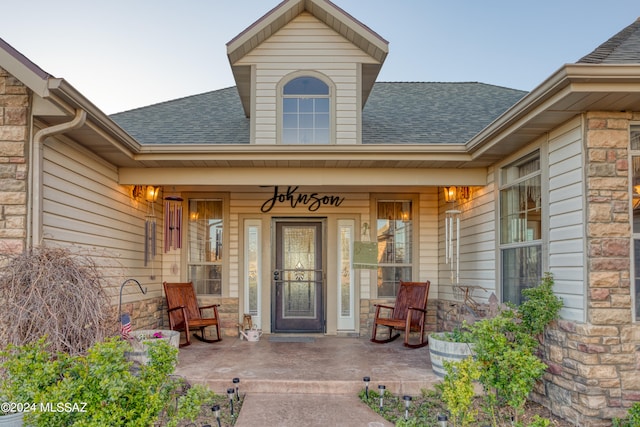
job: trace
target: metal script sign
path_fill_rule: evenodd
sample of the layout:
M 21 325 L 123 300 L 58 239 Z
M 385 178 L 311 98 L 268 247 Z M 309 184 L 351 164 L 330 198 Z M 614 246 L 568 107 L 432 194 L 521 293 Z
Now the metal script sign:
M 327 205 L 337 207 L 341 205 L 345 198 L 333 195 L 321 195 L 317 193 L 297 193 L 299 186 L 288 186 L 285 191 L 281 191 L 278 186 L 273 186 L 273 196 L 264 202 L 261 208 L 261 212 L 266 213 L 270 212 L 276 204 L 286 204 L 293 208 L 300 206 L 306 206 L 309 212 L 316 212 L 322 206 Z

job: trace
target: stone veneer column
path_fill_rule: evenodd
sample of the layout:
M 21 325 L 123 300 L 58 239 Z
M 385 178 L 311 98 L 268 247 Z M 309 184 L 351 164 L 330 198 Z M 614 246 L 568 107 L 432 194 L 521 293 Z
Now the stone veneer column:
M 29 106 L 29 95 L 27 87 L 0 67 L 0 253 L 18 253 L 23 251 L 26 243 L 27 179 L 27 150 Z
M 544 389 L 539 389 L 536 398 L 552 408 L 553 412 L 579 425 L 598 426 L 610 426 L 612 417 L 624 417 L 633 402 L 640 400 L 639 356 L 636 347 L 640 342 L 639 329 L 633 321 L 632 305 L 631 246 L 631 231 L 629 205 L 629 177 L 628 153 L 630 120 L 640 120 L 640 114 L 604 112 L 587 113 L 585 135 L 586 223 L 585 227 L 588 275 L 585 292 L 587 315 L 586 323 L 560 321 L 546 334 L 545 359 L 549 366 Z

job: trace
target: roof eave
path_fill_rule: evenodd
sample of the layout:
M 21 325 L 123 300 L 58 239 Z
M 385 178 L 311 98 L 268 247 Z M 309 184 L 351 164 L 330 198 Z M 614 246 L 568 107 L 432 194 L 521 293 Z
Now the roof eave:
M 47 95 L 47 81 L 51 76 L 1 38 L 0 39 L 0 66 L 10 74 L 28 87 L 32 91 L 39 96 L 43 97 Z
M 494 151 L 513 152 L 520 148 L 522 144 L 516 144 L 512 142 L 526 133 L 530 141 L 543 134 L 552 130 L 570 117 L 588 111 L 607 109 L 603 101 L 606 94 L 624 94 L 627 108 L 640 109 L 640 64 L 566 64 L 476 135 L 466 144 L 469 152 L 475 160 Z M 537 126 L 534 132 L 526 127 L 544 113 L 556 117 L 552 120 L 546 119 L 544 126 Z M 604 95 L 591 100 L 586 99 L 588 93 L 599 93 Z M 566 106 L 560 109 L 560 105 Z
M 65 80 L 58 78 L 52 78 L 48 80 L 47 86 L 48 92 L 46 98 L 52 101 L 70 114 L 76 110 L 81 109 L 87 112 L 87 121 L 92 129 L 103 136 L 108 138 L 111 143 L 121 151 L 133 154 L 140 151 L 141 144 L 132 137 L 112 120 L 112 119 L 90 101 Z

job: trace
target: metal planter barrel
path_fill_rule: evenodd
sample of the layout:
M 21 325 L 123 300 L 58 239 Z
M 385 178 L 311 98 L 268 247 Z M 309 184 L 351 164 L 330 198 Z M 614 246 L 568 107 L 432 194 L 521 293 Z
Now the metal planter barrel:
M 174 347 L 178 348 L 180 340 L 180 332 L 169 330 L 138 330 L 130 333 L 133 350 L 126 355 L 129 360 L 143 364 L 147 364 L 149 360 L 148 355 L 148 343 L 158 340 L 162 340 L 167 342 Z
M 473 355 L 473 344 L 464 342 L 453 342 L 445 338 L 445 332 L 431 333 L 429 339 L 429 348 L 430 356 L 433 372 L 438 376 L 443 378 L 446 373 L 444 366 L 445 361 L 453 362 L 465 359 L 470 355 Z
M 14 412 L 16 413 L 0 414 L 0 427 L 19 427 L 23 426 L 23 419 L 24 413 L 20 412 Z M 24 402 L 19 402 L 22 403 Z

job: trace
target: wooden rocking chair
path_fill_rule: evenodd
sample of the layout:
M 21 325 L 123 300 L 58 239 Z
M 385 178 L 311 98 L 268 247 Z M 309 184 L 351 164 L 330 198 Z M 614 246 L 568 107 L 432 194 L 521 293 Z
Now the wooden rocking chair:
M 186 343 L 180 344 L 180 348 L 191 344 L 189 334 L 190 330 L 200 330 L 200 336 L 194 333 L 193 336 L 202 341 L 210 343 L 221 341 L 219 319 L 217 307 L 220 305 L 216 304 L 200 307 L 199 308 L 192 282 L 180 283 L 173 283 L 163 282 L 164 289 L 166 297 L 170 329 L 176 331 L 184 331 L 186 336 Z M 215 325 L 216 329 L 217 339 L 205 339 L 204 328 Z M 214 317 L 203 317 L 203 309 L 213 309 Z
M 388 343 L 399 337 L 399 332 L 392 336 L 393 330 L 405 330 L 404 346 L 412 348 L 419 348 L 428 345 L 428 339 L 424 337 L 424 328 L 426 316 L 426 311 L 430 282 L 402 282 L 401 280 L 396 300 L 395 306 L 379 304 L 375 304 L 376 309 L 371 341 L 375 343 Z M 377 339 L 377 329 L 379 325 L 384 326 L 389 328 L 389 339 Z M 419 332 L 419 342 L 416 344 L 409 344 L 409 338 L 410 332 Z M 381 317 L 382 312 L 388 314 L 391 309 L 391 317 Z

